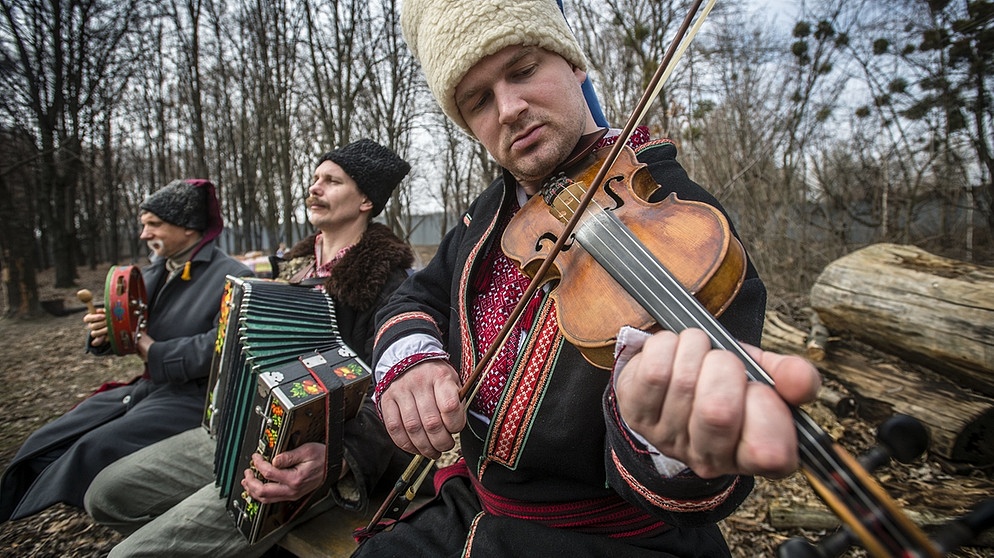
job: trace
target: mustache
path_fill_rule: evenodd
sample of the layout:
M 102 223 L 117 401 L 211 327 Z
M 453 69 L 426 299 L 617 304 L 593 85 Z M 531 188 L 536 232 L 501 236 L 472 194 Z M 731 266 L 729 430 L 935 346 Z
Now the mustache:
M 322 207 L 328 207 L 328 205 L 319 198 L 315 196 L 311 195 L 306 198 L 305 203 L 305 207 L 309 207 L 315 205 Z
M 163 242 L 157 239 L 146 242 L 148 247 L 155 252 L 160 252 L 163 248 Z

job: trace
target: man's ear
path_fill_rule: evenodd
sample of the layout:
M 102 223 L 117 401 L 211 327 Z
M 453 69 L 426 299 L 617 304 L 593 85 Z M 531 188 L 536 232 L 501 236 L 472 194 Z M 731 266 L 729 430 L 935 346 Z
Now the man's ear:
M 577 77 L 578 81 L 581 85 L 586 81 L 587 75 L 585 71 L 581 69 L 575 64 L 571 64 L 574 75 Z
M 363 200 L 360 204 L 360 210 L 367 211 L 372 211 L 374 207 L 373 202 L 369 198 L 364 196 Z

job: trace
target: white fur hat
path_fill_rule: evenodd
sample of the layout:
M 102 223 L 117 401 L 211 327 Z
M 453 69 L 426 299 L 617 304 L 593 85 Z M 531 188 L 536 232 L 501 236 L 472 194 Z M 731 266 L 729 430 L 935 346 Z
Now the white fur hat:
M 482 59 L 512 45 L 537 46 L 558 54 L 581 69 L 586 71 L 586 59 L 555 0 L 403 0 L 401 8 L 401 24 L 405 39 L 414 56 L 420 60 L 428 85 L 443 111 L 451 120 L 472 135 L 455 102 L 454 95 L 456 87 L 472 66 Z

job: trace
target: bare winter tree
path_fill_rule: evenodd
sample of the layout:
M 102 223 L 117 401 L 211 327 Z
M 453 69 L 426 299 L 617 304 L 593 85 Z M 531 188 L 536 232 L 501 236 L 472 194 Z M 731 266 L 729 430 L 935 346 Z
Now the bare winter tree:
M 967 259 L 973 259 L 975 237 L 974 208 L 989 225 L 994 217 L 994 192 L 991 177 L 994 172 L 991 139 L 994 117 L 990 81 L 994 68 L 994 47 L 988 37 L 994 30 L 994 11 L 988 2 L 887 2 L 863 18 L 858 39 L 850 43 L 850 54 L 858 61 L 866 86 L 873 96 L 854 113 L 864 127 L 870 126 L 882 145 L 876 149 L 889 184 L 879 194 L 884 201 L 893 193 L 903 197 L 900 204 L 880 204 L 902 208 L 893 218 L 886 211 L 881 214 L 885 227 L 889 218 L 898 222 L 902 241 L 908 242 L 920 235 L 914 230 L 915 214 L 942 199 L 943 208 L 938 212 L 943 228 L 938 232 L 941 239 L 958 239 L 938 248 L 961 253 Z M 990 243 L 988 234 L 980 240 Z
M 37 251 L 34 240 L 34 187 L 37 183 L 38 157 L 30 134 L 23 131 L 5 130 L 0 135 L 0 146 L 5 154 L 4 162 L 0 168 L 0 271 L 3 275 L 3 284 L 6 300 L 7 316 L 26 318 L 37 315 L 40 311 L 37 274 Z
M 203 13 L 203 0 L 171 0 L 166 9 L 176 32 L 175 36 L 177 46 L 178 62 L 175 67 L 179 75 L 177 86 L 181 101 L 190 108 L 183 114 L 189 130 L 187 134 L 192 142 L 192 148 L 189 154 L 189 172 L 196 177 L 209 177 L 207 159 L 205 134 L 201 48 L 201 20 Z
M 304 44 L 307 50 L 304 60 L 310 75 L 309 85 L 312 89 L 307 96 L 306 104 L 310 109 L 314 123 L 309 125 L 312 136 L 308 141 L 314 143 L 319 151 L 346 144 L 356 134 L 357 99 L 363 92 L 372 69 L 363 64 L 371 56 L 363 52 L 371 48 L 370 39 L 373 33 L 369 3 L 361 0 L 336 0 L 329 2 L 316 2 L 308 0 L 301 3 L 305 15 Z
M 743 10 L 735 10 L 715 17 L 713 29 L 702 40 L 697 56 L 687 61 L 701 68 L 693 98 L 695 102 L 681 122 L 683 140 L 680 158 L 692 177 L 719 198 L 731 214 L 757 268 L 775 286 L 785 286 L 782 281 L 795 279 L 796 274 L 786 273 L 810 248 L 789 241 L 803 224 L 797 217 L 794 193 L 785 190 L 784 171 L 778 160 L 789 139 L 788 120 L 793 107 L 785 94 L 785 83 L 777 70 L 785 64 L 786 52 L 769 46 L 776 44 L 768 22 L 759 21 L 747 31 L 731 23 L 749 20 Z
M 677 28 L 690 8 L 691 2 L 683 0 L 676 2 L 641 2 L 634 0 L 609 0 L 605 2 L 578 2 L 566 4 L 566 14 L 588 57 L 590 65 L 588 72 L 597 90 L 605 115 L 610 125 L 620 127 L 625 124 L 663 58 Z M 686 65 L 678 65 L 674 74 L 660 92 L 644 122 L 656 136 L 666 136 L 678 139 L 680 131 L 672 125 L 671 118 L 682 109 L 679 98 L 671 93 L 679 85 L 686 87 Z
M 257 226 L 248 240 L 250 247 L 275 250 L 278 239 L 292 239 L 292 214 L 300 205 L 302 190 L 299 186 L 300 175 L 295 173 L 299 160 L 295 158 L 300 143 L 299 134 L 308 128 L 300 122 L 297 70 L 298 62 L 297 43 L 306 21 L 304 6 L 292 4 L 259 3 L 251 6 L 243 6 L 240 13 L 242 59 L 246 62 L 241 77 L 248 86 L 245 93 L 254 110 L 253 132 L 258 139 L 253 152 L 245 153 L 243 159 L 254 156 L 257 165 L 255 181 L 245 174 L 246 184 L 256 184 L 254 197 L 258 212 L 246 214 Z
M 361 98 L 365 109 L 361 112 L 360 123 L 364 136 L 376 138 L 402 156 L 411 151 L 415 124 L 421 112 L 418 101 L 419 94 L 423 95 L 424 91 L 417 64 L 403 40 L 400 28 L 398 4 L 396 0 L 381 0 L 371 21 L 370 30 L 380 28 L 379 32 L 373 34 L 369 53 L 368 65 L 375 69 L 369 80 L 369 85 Z M 412 227 L 410 182 L 406 181 L 405 186 L 394 191 L 391 202 L 384 212 L 385 220 L 401 238 L 406 238 Z
M 476 196 L 499 175 L 499 167 L 480 143 L 467 135 L 438 110 L 434 116 L 440 127 L 436 137 L 443 138 L 438 147 L 443 149 L 441 176 L 437 188 L 437 199 L 442 209 L 443 216 L 440 233 L 444 235 L 455 223 L 448 220 L 452 218 L 457 218 L 465 211 Z
M 101 93 L 109 86 L 113 87 L 127 64 L 130 53 L 121 48 L 127 33 L 139 15 L 137 1 L 120 2 L 59 0 L 3 0 L 0 4 L 3 11 L 2 27 L 4 58 L 10 79 L 17 83 L 11 89 L 16 98 L 8 107 L 30 114 L 32 120 L 30 130 L 39 160 L 37 182 L 39 225 L 42 232 L 43 249 L 51 250 L 57 287 L 70 287 L 75 279 L 76 227 L 75 213 L 78 187 L 84 160 L 83 151 L 92 133 L 86 126 L 88 113 L 109 110 L 100 101 L 112 98 Z

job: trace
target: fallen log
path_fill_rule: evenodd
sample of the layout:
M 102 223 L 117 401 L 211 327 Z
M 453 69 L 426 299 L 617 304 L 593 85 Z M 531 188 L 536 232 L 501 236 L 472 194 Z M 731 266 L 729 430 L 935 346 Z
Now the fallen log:
M 767 520 L 771 527 L 778 529 L 804 529 L 822 531 L 828 531 L 836 529 L 840 526 L 840 519 L 825 506 L 819 503 L 787 502 L 772 501 L 768 508 Z M 912 522 L 929 532 L 942 527 L 955 519 L 955 517 L 924 511 L 905 509 L 901 512 Z M 994 547 L 994 530 L 989 530 L 980 534 L 969 546 Z
M 932 438 L 931 453 L 949 462 L 979 467 L 994 466 L 994 399 L 968 390 L 924 369 L 905 363 L 890 355 L 878 353 L 869 347 L 850 347 L 852 342 L 838 341 L 830 345 L 823 360 L 812 362 L 822 374 L 840 383 L 855 400 L 854 412 L 862 419 L 878 424 L 897 413 L 909 415 L 922 421 L 929 429 Z M 764 329 L 763 348 L 801 355 L 805 355 L 804 332 L 790 325 L 775 313 L 769 312 Z M 833 409 L 840 417 L 839 410 Z
M 810 293 L 811 304 L 827 327 L 836 335 L 844 331 L 871 345 L 928 367 L 982 393 L 994 396 L 994 277 L 994 269 L 936 256 L 913 246 L 889 244 L 876 244 L 854 252 L 829 264 L 817 279 Z

